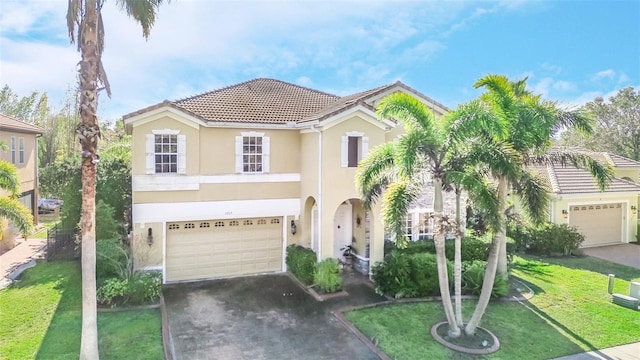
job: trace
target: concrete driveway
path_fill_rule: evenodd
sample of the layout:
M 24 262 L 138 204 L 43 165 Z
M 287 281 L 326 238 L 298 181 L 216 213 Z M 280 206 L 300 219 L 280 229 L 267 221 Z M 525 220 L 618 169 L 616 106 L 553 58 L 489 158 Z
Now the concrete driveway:
M 378 302 L 386 300 L 375 294 L 371 288 L 361 283 L 347 284 L 345 288 L 350 295 L 319 302 L 300 288 L 294 281 L 284 274 L 277 274 L 172 285 L 165 287 L 164 292 L 173 349 L 176 359 L 367 359 L 379 359 L 376 355 L 336 320 L 330 311 L 346 307 Z
M 640 269 L 640 246 L 633 244 L 617 244 L 619 245 L 614 245 L 581 249 L 585 255 L 600 258 L 609 261 Z

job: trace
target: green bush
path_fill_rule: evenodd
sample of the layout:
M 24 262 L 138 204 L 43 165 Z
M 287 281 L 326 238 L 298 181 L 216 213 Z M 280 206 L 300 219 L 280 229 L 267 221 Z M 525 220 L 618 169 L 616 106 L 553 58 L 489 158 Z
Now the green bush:
M 161 274 L 157 272 L 152 272 L 148 273 L 136 273 L 132 276 L 127 278 L 112 278 L 105 280 L 103 284 L 97 290 L 97 301 L 99 304 L 113 307 L 124 305 L 137 305 L 154 302 L 160 297 L 161 291 Z
M 317 258 L 316 254 L 313 250 L 297 245 L 289 245 L 286 250 L 286 263 L 288 270 L 298 278 L 302 282 L 307 285 L 311 285 L 314 280 Z
M 461 255 L 463 261 L 481 260 L 485 262 L 488 257 L 489 249 L 492 239 L 490 234 L 486 234 L 480 237 L 472 236 L 466 236 L 462 239 L 461 246 Z M 435 243 L 431 240 L 420 240 L 415 242 L 409 242 L 406 248 L 402 249 L 397 248 L 393 250 L 406 254 L 429 253 L 435 254 Z M 445 255 L 448 260 L 454 261 L 455 253 L 455 243 L 454 239 L 449 239 L 445 241 Z M 516 249 L 516 244 L 513 238 L 507 237 L 507 254 L 510 258 L 514 253 Z
M 120 239 L 117 238 L 113 239 L 103 239 L 96 242 L 96 276 L 99 282 L 112 277 L 116 277 L 123 278 L 127 276 L 129 265 L 129 257 L 126 249 L 121 244 Z
M 317 264 L 313 283 L 321 293 L 331 293 L 339 291 L 342 289 L 342 278 L 340 274 L 339 264 L 337 259 L 329 258 L 322 261 Z
M 472 261 L 463 263 L 463 271 L 462 275 L 463 289 L 464 293 L 474 295 L 480 295 L 482 288 L 487 262 L 479 260 Z M 498 297 L 507 296 L 509 289 L 508 284 L 505 277 L 496 276 L 491 296 Z
M 534 254 L 545 255 L 561 255 L 568 256 L 581 245 L 584 240 L 584 236 L 574 227 L 564 224 L 545 223 L 537 227 L 529 226 L 510 226 L 508 230 L 510 234 L 516 239 L 516 243 L 519 250 Z
M 376 287 L 376 292 L 383 294 L 388 294 L 397 298 L 408 297 L 419 297 L 424 296 L 439 295 L 439 286 L 437 269 L 436 256 L 427 252 L 421 253 L 408 254 L 398 251 L 392 251 L 383 261 L 375 264 L 372 269 L 372 279 Z M 450 282 L 452 279 L 452 267 L 450 263 L 448 265 Z

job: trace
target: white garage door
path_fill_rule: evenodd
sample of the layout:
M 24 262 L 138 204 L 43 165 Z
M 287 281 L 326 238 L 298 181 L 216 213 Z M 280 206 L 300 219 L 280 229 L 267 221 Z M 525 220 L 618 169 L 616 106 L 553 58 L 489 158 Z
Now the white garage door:
M 282 246 L 283 242 L 282 227 L 282 218 L 259 218 L 179 222 L 167 223 L 166 269 L 166 280 L 170 282 L 235 276 L 278 271 L 282 270 Z
M 623 241 L 622 222 L 622 213 L 623 205 L 620 203 L 613 203 L 609 204 L 577 205 L 570 206 L 570 210 L 569 221 L 571 226 L 576 226 L 585 237 L 582 247 L 588 247 L 615 244 Z

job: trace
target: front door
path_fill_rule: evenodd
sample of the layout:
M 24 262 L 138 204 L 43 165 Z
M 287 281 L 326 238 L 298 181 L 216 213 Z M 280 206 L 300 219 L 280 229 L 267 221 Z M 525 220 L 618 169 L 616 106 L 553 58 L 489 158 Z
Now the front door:
M 338 259 L 342 259 L 342 252 L 340 249 L 348 245 L 351 245 L 352 239 L 352 205 L 349 203 L 344 203 L 338 207 L 334 219 L 334 247 L 333 256 Z

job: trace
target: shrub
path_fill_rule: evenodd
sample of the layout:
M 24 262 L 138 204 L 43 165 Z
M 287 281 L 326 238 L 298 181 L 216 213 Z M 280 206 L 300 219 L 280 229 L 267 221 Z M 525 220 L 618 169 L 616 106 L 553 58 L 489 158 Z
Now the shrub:
M 161 274 L 157 272 L 151 272 L 149 273 L 136 273 L 132 276 L 127 278 L 112 278 L 105 280 L 103 284 L 97 290 L 97 302 L 102 305 L 107 305 L 113 307 L 120 305 L 136 305 L 154 302 L 160 297 L 161 291 Z
M 313 284 L 314 279 L 317 257 L 313 250 L 297 245 L 291 245 L 287 247 L 286 263 L 288 270 L 298 278 L 302 282 L 307 285 Z
M 96 241 L 96 276 L 99 281 L 102 280 L 113 277 L 125 278 L 129 264 L 128 253 L 121 244 L 119 238 L 114 239 L 104 239 Z
M 519 227 L 512 227 L 508 230 L 516 239 L 517 247 L 525 252 L 542 255 L 555 255 L 560 254 L 565 256 L 569 255 L 581 245 L 584 240 L 584 236 L 574 227 L 564 224 L 546 223 L 538 227 L 527 226 Z
M 397 298 L 408 297 L 415 297 L 435 295 L 439 295 L 439 286 L 437 269 L 436 256 L 429 253 L 422 253 L 408 254 L 398 251 L 394 251 L 385 258 L 385 260 L 374 265 L 372 269 L 372 279 L 376 286 L 376 292 L 383 294 L 388 294 Z M 449 279 L 452 280 L 451 272 L 453 267 L 449 263 Z
M 461 246 L 461 256 L 464 261 L 482 260 L 485 261 L 488 257 L 489 249 L 492 239 L 491 234 L 486 234 L 480 237 L 472 236 L 466 236 L 462 239 Z M 406 254 L 429 253 L 435 254 L 435 243 L 431 240 L 420 240 L 415 242 L 410 242 L 405 249 L 397 249 L 393 250 Z M 455 242 L 453 239 L 445 240 L 445 255 L 448 260 L 454 261 L 455 253 Z M 516 250 L 515 242 L 512 238 L 507 237 L 507 254 L 510 258 Z
M 436 255 L 428 253 L 413 254 L 409 258 L 411 269 L 411 279 L 415 288 L 413 292 L 417 297 L 434 296 L 440 294 L 439 285 Z M 451 279 L 452 272 L 449 271 L 449 278 Z M 453 267 L 449 266 L 450 271 Z
M 473 295 L 480 295 L 483 285 L 487 262 L 479 260 L 472 261 L 463 263 L 463 270 L 462 279 L 464 292 Z M 491 296 L 498 297 L 507 296 L 509 289 L 508 284 L 505 277 L 496 276 Z
M 342 289 L 342 278 L 340 274 L 338 259 L 328 258 L 317 264 L 313 282 L 321 293 L 331 293 L 336 292 Z

